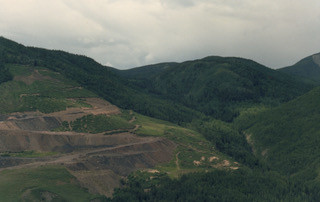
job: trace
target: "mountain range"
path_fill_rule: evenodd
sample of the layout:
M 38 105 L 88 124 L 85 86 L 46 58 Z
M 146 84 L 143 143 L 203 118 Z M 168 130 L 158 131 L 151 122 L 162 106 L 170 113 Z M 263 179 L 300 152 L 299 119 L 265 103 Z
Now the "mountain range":
M 292 66 L 274 70 L 258 63 L 244 58 L 211 56 L 196 60 L 179 63 L 162 63 L 122 70 L 101 65 L 90 58 L 65 52 L 25 46 L 0 36 L 0 201 L 111 201 L 193 201 L 197 200 L 224 201 L 315 201 L 320 197 L 318 171 L 320 167 L 318 155 L 318 124 L 320 116 L 318 108 L 320 72 L 319 54 L 315 54 L 300 61 Z

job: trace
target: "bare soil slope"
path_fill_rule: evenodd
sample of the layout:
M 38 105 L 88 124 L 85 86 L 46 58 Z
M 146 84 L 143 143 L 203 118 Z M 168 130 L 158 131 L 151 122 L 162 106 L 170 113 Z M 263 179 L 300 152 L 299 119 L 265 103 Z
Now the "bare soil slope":
M 0 160 L 0 171 L 6 169 L 19 169 L 29 167 L 35 167 L 49 165 L 65 165 L 69 170 L 79 181 L 82 186 L 86 187 L 89 191 L 110 196 L 114 187 L 119 186 L 119 180 L 133 171 L 144 168 L 152 168 L 157 164 L 167 162 L 171 160 L 176 145 L 172 142 L 164 138 L 150 137 L 139 137 L 134 134 L 134 130 L 138 129 L 138 124 L 133 130 L 126 132 L 119 130 L 119 134 L 115 131 L 112 135 L 83 133 L 78 133 L 69 131 L 65 132 L 54 132 L 52 130 L 60 126 L 63 121 L 73 121 L 84 116 L 91 114 L 96 115 L 101 114 L 112 115 L 121 113 L 117 107 L 99 98 L 88 98 L 84 101 L 93 107 L 72 108 L 68 108 L 64 111 L 47 114 L 36 112 L 14 113 L 0 116 L 0 153 L 7 153 L 28 151 L 47 152 L 56 152 L 55 155 L 36 157 L 18 157 L 1 155 Z

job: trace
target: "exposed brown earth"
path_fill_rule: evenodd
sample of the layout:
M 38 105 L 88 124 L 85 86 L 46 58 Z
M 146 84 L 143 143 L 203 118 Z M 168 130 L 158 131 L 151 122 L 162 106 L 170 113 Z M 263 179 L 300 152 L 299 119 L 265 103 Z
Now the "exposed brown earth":
M 53 129 L 58 127 L 62 121 L 67 121 L 69 122 L 90 114 L 96 115 L 100 114 L 111 115 L 120 114 L 121 112 L 119 108 L 113 105 L 106 101 L 99 98 L 85 98 L 84 101 L 92 106 L 92 108 L 87 108 L 83 107 L 81 108 L 68 108 L 64 111 L 54 112 L 55 113 L 44 114 L 40 112 L 25 112 L 23 113 L 19 112 L 13 113 L 9 115 L 0 115 L 0 130 L 16 130 L 39 131 L 49 131 Z
M 119 114 L 121 113 L 119 108 L 113 105 L 106 101 L 99 98 L 86 98 L 84 101 L 92 106 L 92 108 L 88 108 L 84 107 L 80 108 L 68 108 L 67 110 L 48 114 L 48 116 L 58 117 L 57 118 L 62 121 L 74 121 L 75 119 L 83 117 L 83 116 L 91 114 L 96 115 L 101 114 L 110 115 Z
M 122 113 L 117 107 L 99 98 L 86 98 L 85 101 L 93 107 L 91 108 L 69 108 L 64 111 L 47 114 L 43 114 L 38 112 L 15 113 L 8 115 L 4 115 L 0 116 L 0 152 L 19 152 L 29 150 L 41 152 L 57 152 L 57 155 L 44 157 L 0 157 L 0 172 L 5 169 L 19 169 L 29 167 L 36 167 L 48 165 L 63 165 L 77 178 L 81 185 L 87 188 L 90 192 L 103 194 L 109 196 L 113 193 L 113 188 L 119 186 L 119 180 L 123 177 L 136 170 L 141 169 L 151 168 L 160 163 L 168 162 L 172 159 L 176 145 L 172 142 L 164 138 L 150 137 L 140 137 L 135 135 L 134 131 L 140 127 L 138 125 L 133 129 L 126 132 L 119 130 L 111 135 L 67 132 L 53 132 L 51 130 L 59 126 L 62 121 L 72 121 L 83 116 L 90 114 L 104 114 L 108 115 Z

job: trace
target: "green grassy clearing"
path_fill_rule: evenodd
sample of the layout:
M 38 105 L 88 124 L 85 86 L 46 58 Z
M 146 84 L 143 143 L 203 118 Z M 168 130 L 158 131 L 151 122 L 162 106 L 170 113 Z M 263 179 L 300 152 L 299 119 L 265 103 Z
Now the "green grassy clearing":
M 55 78 L 39 78 L 28 85 L 21 80 L 16 80 L 5 82 L 0 85 L 0 113 L 7 113 L 39 110 L 40 112 L 47 113 L 64 110 L 68 107 L 80 107 L 84 106 L 88 107 L 89 105 L 78 99 L 85 97 L 98 97 L 93 93 L 80 87 L 74 82 L 70 82 L 59 75 Z M 27 77 L 31 75 L 35 68 L 19 65 L 6 65 L 14 76 Z M 49 75 L 55 75 L 55 73 L 48 70 L 40 70 L 45 72 Z
M 89 201 L 92 199 L 100 197 L 100 196 L 90 194 L 84 189 L 80 187 L 76 180 L 65 168 L 56 166 L 32 168 L 13 170 L 5 170 L 0 173 L 0 201 L 41 201 L 45 200 L 50 196 L 53 201 Z
M 5 66 L 9 68 L 9 72 L 14 76 L 19 76 L 23 75 L 25 76 L 29 76 L 31 75 L 33 71 L 32 67 L 28 66 L 15 64 L 13 64 Z

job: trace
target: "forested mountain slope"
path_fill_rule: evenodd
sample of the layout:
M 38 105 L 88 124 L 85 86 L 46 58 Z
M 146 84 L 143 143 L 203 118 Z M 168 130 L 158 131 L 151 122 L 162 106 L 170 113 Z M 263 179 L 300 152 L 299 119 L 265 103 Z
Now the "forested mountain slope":
M 318 84 L 320 83 L 320 53 L 306 57 L 295 64 L 291 66 L 285 67 L 278 70 L 281 72 L 282 72 L 296 76 L 301 78 L 308 79 Z
M 45 67 L 60 73 L 69 79 L 71 79 L 114 104 L 125 109 L 131 109 L 146 115 L 178 123 L 185 122 L 189 122 L 193 119 L 201 116 L 201 113 L 171 101 L 148 95 L 142 92 L 127 85 L 127 81 L 118 76 L 111 67 L 106 67 L 101 65 L 90 58 L 61 51 L 48 50 L 39 48 L 26 47 L 22 45 L 4 38 L 0 36 L 0 63 L 10 63 Z
M 320 151 L 319 147 L 320 139 L 320 110 L 319 106 L 320 100 L 320 89 L 319 87 L 304 95 L 268 111 L 261 113 L 250 121 L 246 123 L 248 128 L 243 130 L 253 148 L 255 155 L 262 159 L 273 169 L 283 174 L 310 185 L 310 189 L 319 190 L 320 185 L 319 176 L 320 161 L 319 157 Z
M 157 95 L 184 105 L 190 108 L 198 110 L 207 115 L 226 121 L 230 121 L 237 116 L 238 112 L 237 108 L 242 105 L 258 103 L 270 104 L 271 103 L 276 104 L 290 100 L 310 90 L 312 86 L 292 77 L 268 68 L 253 61 L 241 58 L 212 56 L 198 60 L 185 62 L 178 64 L 167 64 L 156 66 L 159 70 L 157 74 L 149 74 L 146 68 L 138 68 L 124 71 L 121 75 L 126 75 L 130 80 L 132 84 L 149 93 Z M 142 77 L 142 71 L 145 71 L 145 78 Z M 135 73 L 139 70 L 139 76 Z
M 230 121 L 239 114 L 239 107 L 249 104 L 260 103 L 276 105 L 280 102 L 288 101 L 310 90 L 312 86 L 292 77 L 265 67 L 253 61 L 239 58 L 208 57 L 203 59 L 181 63 L 164 63 L 123 71 L 116 70 L 110 67 L 105 67 L 86 57 L 72 54 L 61 51 L 52 51 L 43 49 L 26 47 L 4 38 L 0 38 L 0 56 L 2 63 L 14 63 L 37 66 L 44 66 L 54 71 L 59 72 L 68 78 L 76 81 L 81 85 L 89 89 L 120 107 L 127 109 L 132 109 L 146 115 L 178 123 L 189 122 L 202 116 L 202 114 L 226 121 Z

